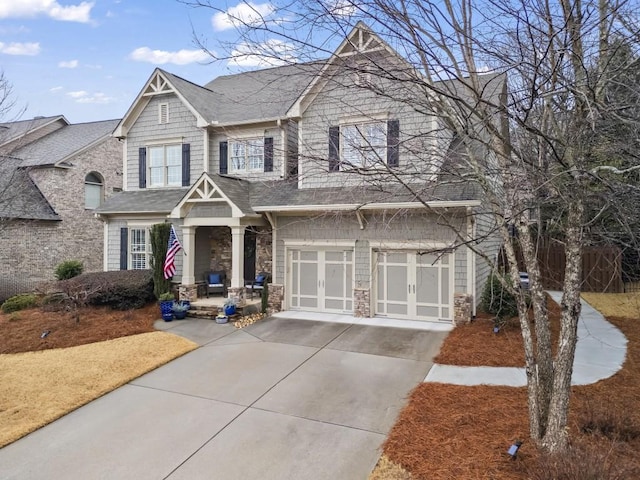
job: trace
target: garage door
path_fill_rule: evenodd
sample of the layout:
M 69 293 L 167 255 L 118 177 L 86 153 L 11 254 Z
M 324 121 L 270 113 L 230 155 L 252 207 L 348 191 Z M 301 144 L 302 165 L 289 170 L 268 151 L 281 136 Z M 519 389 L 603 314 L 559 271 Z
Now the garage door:
M 453 253 L 433 254 L 411 251 L 380 251 L 373 254 L 376 261 L 376 286 L 375 299 L 376 314 L 391 317 L 425 320 L 448 320 L 452 319 L 453 287 Z
M 288 251 L 288 278 L 289 288 L 285 289 L 289 292 L 288 305 L 292 309 L 338 313 L 349 313 L 353 311 L 353 250 L 316 250 L 294 249 Z

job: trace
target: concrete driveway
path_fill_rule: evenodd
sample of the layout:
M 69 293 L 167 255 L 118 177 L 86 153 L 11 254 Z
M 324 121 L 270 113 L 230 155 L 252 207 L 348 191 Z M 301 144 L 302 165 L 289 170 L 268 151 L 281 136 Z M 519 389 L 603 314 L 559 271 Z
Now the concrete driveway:
M 18 441 L 0 450 L 0 478 L 5 479 L 189 479 L 259 480 L 308 479 L 365 480 L 379 458 L 379 448 L 405 401 L 407 393 L 424 379 L 446 333 L 272 318 L 240 330 L 208 320 L 191 319 L 162 325 L 169 331 L 190 338 L 202 347 L 94 401 Z

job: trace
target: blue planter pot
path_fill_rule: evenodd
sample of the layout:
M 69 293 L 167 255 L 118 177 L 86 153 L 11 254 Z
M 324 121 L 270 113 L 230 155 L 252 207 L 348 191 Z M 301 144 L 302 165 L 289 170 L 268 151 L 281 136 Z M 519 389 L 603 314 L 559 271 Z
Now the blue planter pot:
M 179 320 L 187 318 L 186 317 L 187 311 L 174 311 L 173 314 L 175 318 Z
M 225 315 L 229 316 L 235 314 L 236 310 L 236 309 L 235 305 L 227 305 L 229 306 L 225 306 L 224 309 Z
M 173 301 L 163 301 L 161 302 L 160 303 L 160 308 L 162 319 L 166 321 L 172 321 L 173 319 L 173 312 L 172 307 L 173 305 Z

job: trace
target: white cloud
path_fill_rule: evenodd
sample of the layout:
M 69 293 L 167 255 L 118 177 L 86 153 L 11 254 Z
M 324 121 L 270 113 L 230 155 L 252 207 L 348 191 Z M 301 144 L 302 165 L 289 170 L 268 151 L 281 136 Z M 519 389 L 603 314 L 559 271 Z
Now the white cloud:
M 155 64 L 163 64 L 170 63 L 178 65 L 184 65 L 204 61 L 210 58 L 208 54 L 201 50 L 188 50 L 184 49 L 174 52 L 159 50 L 152 50 L 147 47 L 139 47 L 129 54 L 129 58 L 136 61 L 140 61 Z
M 256 4 L 251 2 L 242 2 L 224 12 L 218 12 L 212 18 L 212 23 L 214 30 L 221 31 L 244 25 L 258 25 L 264 23 L 264 19 L 275 11 L 274 5 L 267 3 Z
M 78 64 L 78 60 L 72 60 L 68 61 L 61 61 L 58 63 L 58 67 L 61 68 L 67 68 L 72 69 L 77 68 Z
M 325 7 L 331 15 L 336 16 L 342 16 L 347 17 L 351 16 L 355 14 L 357 9 L 356 5 L 353 0 L 327 0 L 322 2 Z
M 294 54 L 294 49 L 293 45 L 277 39 L 271 39 L 259 44 L 251 44 L 244 42 L 237 45 L 235 49 L 231 52 L 231 58 L 229 63 L 244 67 L 271 67 L 285 64 L 295 62 L 296 58 Z
M 20 43 L 14 42 L 6 44 L 7 43 L 0 42 L 0 53 L 11 55 L 17 55 L 34 56 L 40 54 L 40 43 Z
M 64 89 L 63 88 L 62 86 L 57 86 L 49 89 L 49 90 L 51 93 L 55 93 L 60 91 Z
M 66 95 L 74 99 L 76 103 L 87 104 L 107 104 L 112 102 L 116 99 L 108 96 L 102 92 L 98 92 L 90 94 L 89 92 L 83 90 L 79 91 L 68 92 Z
M 91 21 L 90 14 L 95 3 L 84 1 L 75 5 L 62 6 L 55 0 L 0 0 L 0 18 L 11 18 L 32 17 L 40 15 L 45 15 L 55 20 L 87 23 Z

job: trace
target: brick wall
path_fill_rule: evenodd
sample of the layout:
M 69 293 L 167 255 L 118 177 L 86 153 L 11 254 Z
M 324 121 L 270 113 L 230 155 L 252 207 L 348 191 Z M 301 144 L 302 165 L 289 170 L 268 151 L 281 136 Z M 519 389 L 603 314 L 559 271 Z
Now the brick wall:
M 103 270 L 103 223 L 94 217 L 94 211 L 85 209 L 84 179 L 89 172 L 98 172 L 104 179 L 104 194 L 105 198 L 111 195 L 114 187 L 122 188 L 122 146 L 116 139 L 110 138 L 93 148 L 70 159 L 71 168 L 47 168 L 35 169 L 30 172 L 31 178 L 47 199 L 62 221 L 54 222 L 33 222 L 13 221 L 0 228 L 0 240 L 2 244 L 11 247 L 0 249 L 0 274 L 5 284 L 10 283 L 12 278 L 19 283 L 28 283 L 54 279 L 54 268 L 63 260 L 76 259 L 82 261 L 87 272 Z

